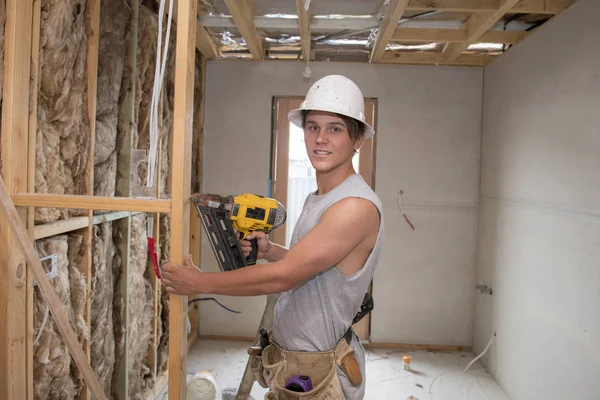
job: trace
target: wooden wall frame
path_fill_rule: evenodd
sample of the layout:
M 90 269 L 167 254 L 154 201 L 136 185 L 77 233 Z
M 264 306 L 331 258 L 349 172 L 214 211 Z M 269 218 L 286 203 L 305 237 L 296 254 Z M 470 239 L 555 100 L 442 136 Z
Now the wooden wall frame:
M 90 154 L 88 160 L 86 194 L 77 196 L 34 193 L 37 105 L 37 72 L 38 68 L 41 0 L 6 0 L 4 93 L 2 115 L 1 137 L 3 168 L 2 173 L 7 191 L 18 210 L 22 223 L 26 227 L 30 239 L 34 240 L 66 232 L 80 231 L 88 249 L 82 258 L 80 268 L 87 276 L 88 287 L 90 287 L 92 225 L 103 222 L 129 219 L 133 212 L 171 213 L 170 260 L 182 263 L 184 255 L 188 254 L 190 241 L 199 240 L 199 224 L 190 230 L 190 188 L 187 182 L 191 182 L 191 155 L 194 117 L 193 112 L 197 16 L 197 2 L 193 0 L 177 0 L 177 32 L 175 54 L 175 97 L 173 129 L 169 139 L 171 199 L 144 200 L 125 197 L 107 197 L 93 196 L 93 147 L 96 128 L 94 118 L 90 118 Z M 25 263 L 26 259 L 4 213 L 0 213 L 0 318 L 8 329 L 0 329 L 0 399 L 33 399 L 33 290 L 32 277 Z M 170 295 L 168 383 L 168 397 L 174 399 L 186 398 L 187 352 L 198 336 L 188 338 L 187 331 L 188 306 L 186 296 Z M 91 34 L 88 39 L 87 62 L 88 112 L 91 117 L 96 115 L 96 101 L 100 15 L 100 0 L 89 0 Z M 89 210 L 85 216 L 34 226 L 33 213 L 35 207 L 74 208 Z M 200 153 L 202 148 L 203 109 L 198 135 Z M 82 347 L 89 363 L 91 342 L 87 341 Z M 93 210 L 105 210 L 116 211 L 105 215 L 93 216 Z M 85 321 L 90 325 L 90 300 L 85 310 Z M 90 399 L 90 391 L 85 386 L 81 397 Z M 168 382 L 164 378 L 155 377 L 157 385 Z M 202 171 L 198 166 L 199 180 Z M 161 284 L 154 279 L 155 287 Z

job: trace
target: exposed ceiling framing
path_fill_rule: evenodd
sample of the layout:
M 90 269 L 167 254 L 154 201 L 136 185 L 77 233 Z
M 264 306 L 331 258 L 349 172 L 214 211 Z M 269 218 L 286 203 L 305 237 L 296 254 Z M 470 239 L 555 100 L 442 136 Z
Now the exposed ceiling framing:
M 315 61 L 345 61 L 379 63 L 484 66 L 534 32 L 537 28 L 564 11 L 578 0 L 198 0 L 197 49 L 209 59 L 300 60 Z

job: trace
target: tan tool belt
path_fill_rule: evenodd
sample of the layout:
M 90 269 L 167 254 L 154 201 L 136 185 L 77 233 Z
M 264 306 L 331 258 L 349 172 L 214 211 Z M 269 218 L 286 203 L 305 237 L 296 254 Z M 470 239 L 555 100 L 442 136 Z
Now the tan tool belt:
M 294 400 L 298 399 L 313 400 L 344 400 L 344 396 L 337 373 L 336 365 L 340 367 L 354 386 L 360 385 L 362 379 L 359 366 L 353 351 L 343 337 L 333 350 L 321 352 L 298 352 L 284 350 L 271 340 L 270 344 L 263 349 L 261 355 L 251 356 L 251 367 L 258 381 L 262 387 L 271 389 L 264 398 L 271 400 Z M 308 392 L 293 392 L 284 387 L 288 379 L 296 375 L 306 375 L 310 377 L 313 389 Z

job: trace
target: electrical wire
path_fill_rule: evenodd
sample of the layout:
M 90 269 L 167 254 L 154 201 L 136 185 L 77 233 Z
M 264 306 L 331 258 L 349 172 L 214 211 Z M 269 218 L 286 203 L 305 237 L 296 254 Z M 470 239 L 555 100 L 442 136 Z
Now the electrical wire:
M 414 226 L 404 211 L 403 207 L 402 206 L 402 198 L 403 190 L 400 190 L 398 193 L 398 204 L 402 214 L 407 223 L 409 224 L 413 231 L 415 231 L 415 227 Z
M 471 361 L 466 367 L 464 371 L 465 373 L 469 368 L 470 366 L 484 355 L 487 351 L 491 345 L 496 336 L 496 335 L 495 331 L 493 336 L 486 347 L 483 352 Z
M 39 330 L 36 338 L 33 344 L 35 346 L 38 342 L 47 323 L 49 317 L 50 311 L 49 307 L 46 307 L 46 310 L 44 318 Z
M 209 298 L 199 298 L 193 299 L 188 301 L 188 305 L 189 305 L 195 302 L 206 301 L 210 300 L 214 301 L 223 308 L 230 312 L 240 314 L 242 312 L 231 309 L 219 302 L 216 298 L 211 297 Z

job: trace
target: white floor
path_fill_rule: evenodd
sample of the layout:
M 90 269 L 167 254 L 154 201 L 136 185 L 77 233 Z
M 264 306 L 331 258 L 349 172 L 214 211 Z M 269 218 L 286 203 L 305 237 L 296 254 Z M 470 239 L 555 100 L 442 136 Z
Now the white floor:
M 367 349 L 367 377 L 366 400 L 511 400 L 499 385 L 484 369 L 478 360 L 468 370 L 464 372 L 465 367 L 475 356 L 470 353 L 433 353 L 421 351 L 379 350 Z M 217 400 L 234 400 L 234 396 L 229 395 L 237 390 L 246 365 L 248 343 L 225 341 L 216 341 L 200 340 L 188 354 L 188 374 L 192 375 L 200 371 L 207 371 L 212 374 L 217 383 Z M 266 391 L 255 382 L 251 395 L 254 400 L 263 399 Z M 411 371 L 403 370 L 401 357 L 407 354 L 412 356 Z M 159 399 L 166 399 L 166 392 Z

